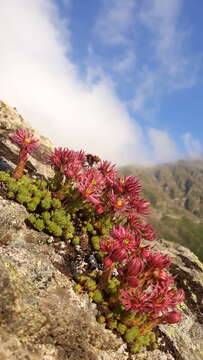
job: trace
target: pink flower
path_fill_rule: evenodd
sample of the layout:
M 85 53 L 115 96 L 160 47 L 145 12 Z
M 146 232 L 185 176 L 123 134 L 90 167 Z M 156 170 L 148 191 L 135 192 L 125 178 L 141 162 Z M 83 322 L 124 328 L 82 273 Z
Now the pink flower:
M 139 179 L 134 176 L 128 176 L 125 180 L 125 181 L 124 185 L 127 193 L 132 196 L 136 196 L 141 192 L 142 188 Z
M 152 248 L 153 247 L 147 246 L 143 246 L 145 247 L 141 247 L 139 248 L 140 252 L 141 257 L 142 255 L 143 261 L 144 259 L 146 260 L 151 256 Z
M 104 176 L 105 180 L 107 186 L 112 186 L 112 185 L 115 181 L 117 174 L 118 174 L 114 167 L 117 165 L 113 165 L 109 162 L 107 161 L 103 161 L 99 163 L 98 169 L 102 174 Z
M 120 292 L 120 299 L 121 303 L 124 305 L 125 310 L 129 311 L 128 310 L 142 313 L 145 312 L 149 312 L 153 308 L 152 301 L 153 296 L 153 292 L 145 292 L 139 287 L 137 288 L 130 288 L 126 290 L 121 289 Z
M 137 197 L 138 195 L 141 191 L 141 185 L 138 179 L 134 176 L 129 176 L 125 178 L 124 176 L 120 176 L 116 182 L 115 181 L 115 186 L 118 192 L 122 192 L 127 196 L 133 197 Z
M 129 250 L 133 250 L 137 248 L 138 247 L 140 243 L 138 238 L 137 238 L 133 232 L 131 232 L 129 228 L 121 226 L 122 225 L 117 225 L 116 227 L 115 225 L 112 231 L 112 237 L 118 240 L 122 243 L 122 246 Z
M 83 173 L 78 175 L 77 182 L 77 187 L 83 196 L 87 201 L 92 203 L 95 205 L 99 205 L 101 201 L 100 199 L 101 197 L 104 186 L 104 180 L 103 176 L 97 169 L 93 168 L 87 170 Z
M 181 290 L 171 289 L 167 290 L 167 289 L 160 290 L 159 284 L 146 286 L 148 285 L 144 283 L 144 286 L 139 286 L 139 284 L 137 288 L 129 288 L 125 290 L 123 289 L 120 290 L 120 300 L 123 305 L 127 311 L 129 310 L 142 313 L 145 312 L 149 312 L 156 315 L 169 309 L 173 308 L 184 299 L 184 292 Z
M 115 250 L 120 248 L 120 246 L 121 246 L 119 241 L 111 237 L 107 238 L 109 239 L 104 239 L 100 240 L 100 246 L 101 250 L 109 254 L 112 254 Z
M 72 160 L 70 161 L 67 160 L 64 167 L 64 172 L 67 178 L 76 180 L 79 174 L 83 169 L 84 162 L 85 156 L 84 152 L 80 151 L 81 152 L 73 152 L 72 156 Z
M 148 225 L 145 221 L 141 221 L 137 214 L 133 213 L 128 216 L 128 222 L 131 227 L 132 227 L 136 234 L 145 240 L 149 241 L 153 241 L 157 238 L 156 237 L 153 227 L 149 224 Z
M 54 150 L 49 157 L 48 162 L 58 170 L 62 173 L 64 173 L 64 169 L 66 162 L 72 160 L 71 152 L 69 149 L 58 147 L 60 148 L 55 148 Z
M 157 238 L 156 237 L 153 227 L 149 224 L 147 224 L 143 222 L 142 223 L 141 230 L 140 228 L 142 238 L 148 241 L 153 241 Z
M 171 263 L 171 259 L 168 255 L 164 255 L 159 252 L 151 252 L 151 253 L 147 260 L 148 262 L 148 266 L 150 267 L 157 268 L 161 269 L 169 267 L 169 266 Z
M 16 167 L 13 172 L 13 177 L 17 179 L 19 179 L 23 176 L 24 170 L 28 157 L 28 156 L 31 152 L 39 147 L 38 139 L 34 139 L 33 134 L 30 133 L 24 129 L 18 129 L 10 136 L 10 140 L 14 143 L 20 146 L 20 151 L 19 156 L 18 163 Z
M 127 201 L 124 197 L 120 197 L 114 194 L 113 190 L 112 190 L 110 198 L 111 203 L 112 207 L 113 205 L 114 211 L 119 211 L 121 212 L 126 210 L 127 206 Z
M 158 281 L 163 281 L 163 283 L 165 287 L 167 282 L 167 286 L 173 283 L 173 279 L 172 275 L 167 272 L 166 271 L 162 269 L 156 268 L 154 272 L 153 273 L 153 274 Z
M 130 205 L 132 208 L 132 209 L 136 210 L 137 214 L 144 216 L 145 216 L 149 214 L 149 201 L 146 200 L 142 198 L 137 196 L 137 197 L 132 198 L 130 201 Z
M 58 171 L 62 174 L 65 174 L 67 178 L 70 178 L 75 180 L 82 169 L 85 161 L 85 154 L 83 151 L 79 151 L 79 152 L 71 150 L 67 148 L 63 148 L 59 147 L 60 148 L 55 148 L 54 150 L 49 157 L 48 163 L 49 163 Z
M 118 226 L 114 226 L 112 232 L 112 236 L 116 238 L 116 239 L 123 240 L 127 237 L 128 237 L 129 233 L 129 229 L 126 228 L 120 225 L 116 225 Z M 131 234 L 130 235 L 131 237 Z
M 181 290 L 171 289 L 169 290 L 168 290 L 167 294 L 166 294 L 168 298 L 169 306 L 171 307 L 175 307 L 175 306 L 183 301 L 184 301 L 185 297 L 185 295 L 184 290 L 180 289 Z
M 14 133 L 9 137 L 12 142 L 19 145 L 21 148 L 27 152 L 27 154 L 31 153 L 31 152 L 39 147 L 39 141 L 36 139 L 34 139 L 34 135 L 28 132 L 27 130 L 23 129 L 16 129 Z

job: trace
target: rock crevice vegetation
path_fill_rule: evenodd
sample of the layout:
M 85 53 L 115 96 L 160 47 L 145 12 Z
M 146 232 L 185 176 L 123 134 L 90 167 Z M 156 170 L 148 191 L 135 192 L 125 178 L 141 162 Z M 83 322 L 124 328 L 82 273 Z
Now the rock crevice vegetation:
M 82 256 L 89 254 L 89 260 L 85 269 L 76 266 L 74 277 L 76 281 L 75 290 L 79 293 L 87 292 L 89 296 L 97 305 L 98 313 L 97 318 L 99 323 L 104 325 L 123 339 L 130 353 L 137 353 L 146 348 L 156 347 L 156 338 L 153 330 L 160 324 L 174 324 L 180 322 L 182 317 L 181 312 L 177 307 L 184 299 L 184 291 L 175 287 L 173 276 L 169 273 L 168 269 L 172 261 L 170 256 L 154 249 L 156 237 L 153 228 L 145 221 L 149 211 L 149 202 L 141 196 L 142 187 L 136 176 L 122 176 L 110 162 L 101 160 L 96 156 L 87 154 L 83 151 L 74 151 L 67 148 L 56 148 L 43 160 L 54 169 L 54 178 L 31 177 L 23 174 L 29 154 L 39 146 L 37 141 L 32 134 L 23 129 L 18 129 L 10 136 L 10 140 L 20 147 L 19 158 L 16 168 L 11 172 L 0 171 L 0 178 L 1 189 L 7 197 L 24 205 L 29 214 L 27 221 L 34 229 L 45 232 L 54 237 L 54 242 L 59 240 L 63 243 L 63 247 L 72 246 Z

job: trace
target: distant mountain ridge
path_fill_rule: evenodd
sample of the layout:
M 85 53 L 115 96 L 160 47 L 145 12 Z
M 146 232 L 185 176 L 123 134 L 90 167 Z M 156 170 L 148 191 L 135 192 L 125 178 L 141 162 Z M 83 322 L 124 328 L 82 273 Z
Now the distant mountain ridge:
M 131 165 L 120 168 L 121 172 L 126 175 L 136 175 L 142 181 L 144 197 L 150 200 L 152 209 L 150 217 L 150 221 L 154 226 L 159 237 L 169 240 L 177 242 L 189 248 L 203 261 L 203 156 L 202 158 L 191 160 L 193 159 L 180 160 L 174 163 L 159 165 L 149 168 L 142 168 Z

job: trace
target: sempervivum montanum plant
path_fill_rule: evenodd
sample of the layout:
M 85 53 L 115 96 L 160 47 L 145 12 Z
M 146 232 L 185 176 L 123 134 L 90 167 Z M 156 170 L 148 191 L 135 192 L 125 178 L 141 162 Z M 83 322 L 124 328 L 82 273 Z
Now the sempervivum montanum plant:
M 14 170 L 13 175 L 16 179 L 20 179 L 23 175 L 24 170 L 26 162 L 27 162 L 28 156 L 34 150 L 38 148 L 39 147 L 38 140 L 34 138 L 33 134 L 29 133 L 27 130 L 23 129 L 16 129 L 16 131 L 10 136 L 10 140 L 14 143 L 18 145 L 20 147 L 19 158 L 18 164 Z
M 181 321 L 181 314 L 177 309 L 178 304 L 184 300 L 184 291 L 175 289 L 174 280 L 168 271 L 171 261 L 169 256 L 154 250 L 155 233 L 151 225 L 147 224 L 145 219 L 149 211 L 149 204 L 141 195 L 142 188 L 138 179 L 133 176 L 125 177 L 118 173 L 114 165 L 82 151 L 74 151 L 67 148 L 57 148 L 51 153 L 47 162 L 56 171 L 53 179 L 45 181 L 32 179 L 25 176 L 21 178 L 28 154 L 38 145 L 31 135 L 22 130 L 18 130 L 10 139 L 20 145 L 20 164 L 14 172 L 12 179 L 9 174 L 0 173 L 0 181 L 3 182 L 9 197 L 23 203 L 31 214 L 29 218 L 30 224 L 39 231 L 43 230 L 75 245 L 79 245 L 85 234 L 88 241 L 88 245 L 96 256 L 98 262 L 103 264 L 103 271 L 96 268 L 78 276 L 75 288 L 78 292 L 87 291 L 90 297 L 98 304 L 98 321 L 119 334 L 128 345 L 129 351 L 136 353 L 143 347 L 155 343 L 155 336 L 152 330 L 159 324 L 172 324 Z

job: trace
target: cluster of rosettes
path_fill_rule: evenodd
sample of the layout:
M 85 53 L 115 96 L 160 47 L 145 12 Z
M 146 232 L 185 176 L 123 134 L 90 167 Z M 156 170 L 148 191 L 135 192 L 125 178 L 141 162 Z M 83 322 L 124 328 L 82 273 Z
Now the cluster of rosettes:
M 49 201 L 61 200 L 60 205 L 66 209 L 66 214 L 70 212 L 73 222 L 73 230 L 79 239 L 81 231 L 85 230 L 88 235 L 94 234 L 91 240 L 94 250 L 99 252 L 103 261 L 104 271 L 93 280 L 87 276 L 81 279 L 82 288 L 92 292 L 91 296 L 100 306 L 100 312 L 104 313 L 110 328 L 115 328 L 115 322 L 119 319 L 117 330 L 131 343 L 131 332 L 133 331 L 133 342 L 139 327 L 141 339 L 159 323 L 178 323 L 181 319 L 181 313 L 176 310 L 177 305 L 184 300 L 184 291 L 175 289 L 173 277 L 169 274 L 168 269 L 171 263 L 171 258 L 153 249 L 156 237 L 152 226 L 146 223 L 145 218 L 149 211 L 149 202 L 144 199 L 141 194 L 142 190 L 139 180 L 134 176 L 123 177 L 117 170 L 116 166 L 95 156 L 87 154 L 83 151 L 74 151 L 67 148 L 57 148 L 48 156 L 47 164 L 51 165 L 55 171 L 55 176 L 48 186 L 51 196 Z M 17 131 L 9 138 L 20 146 L 19 163 L 13 174 L 18 180 L 22 175 L 28 154 L 38 147 L 38 143 L 33 136 L 24 130 L 15 130 Z M 130 324 L 131 328 L 127 330 L 123 330 L 126 324 L 121 317 L 129 313 L 136 317 Z M 44 222 L 50 227 L 51 219 L 44 218 L 44 212 L 33 219 L 35 225 Z M 50 210 L 54 221 L 60 222 L 59 210 Z M 47 199 L 40 199 L 37 209 L 43 212 L 44 203 Z M 112 306 L 120 309 L 118 314 L 111 315 Z M 108 228 L 108 232 L 102 231 L 102 223 Z M 115 316 L 114 321 L 109 322 L 108 316 Z M 140 347 L 135 343 L 135 351 Z M 105 303 L 109 301 L 109 306 Z
M 149 210 L 149 203 L 140 196 L 141 191 L 141 187 L 140 183 L 136 177 L 132 176 L 125 177 L 120 175 L 113 165 L 110 162 L 98 160 L 89 164 L 84 152 L 77 152 L 66 149 L 59 148 L 54 151 L 50 158 L 51 163 L 55 168 L 66 176 L 67 181 L 74 181 L 76 187 L 86 202 L 90 203 L 98 214 L 105 214 L 112 213 L 114 220 L 120 216 L 124 225 L 115 225 L 111 233 L 111 236 L 100 241 L 100 248 L 106 255 L 103 261 L 105 266 L 109 273 L 108 280 L 110 279 L 114 269 L 116 268 L 118 273 L 117 277 L 120 283 L 119 292 L 119 298 L 125 309 L 134 311 L 140 313 L 149 313 L 152 319 L 158 322 L 167 322 L 171 323 L 180 321 L 182 315 L 174 309 L 184 298 L 184 294 L 182 290 L 176 290 L 174 287 L 174 282 L 173 278 L 167 271 L 171 261 L 169 257 L 153 250 L 151 246 L 143 246 L 142 241 L 155 241 L 155 234 L 151 225 L 148 224 L 140 218 L 147 215 Z
M 134 231 L 130 228 L 119 225 L 114 227 L 109 238 L 106 238 L 100 241 L 100 246 L 106 255 L 103 261 L 107 271 L 112 274 L 115 269 L 117 270 L 117 278 L 120 284 L 118 296 L 125 309 L 143 314 L 148 312 L 151 320 L 156 320 L 157 324 L 166 322 L 171 323 L 175 323 L 181 321 L 181 313 L 175 310 L 176 306 L 185 299 L 183 290 L 178 290 L 174 288 L 174 278 L 167 272 L 168 268 L 171 263 L 171 259 L 169 256 L 153 250 L 151 246 L 141 246 L 141 239 L 151 240 L 148 235 L 152 230 L 150 225 L 148 231 L 146 231 L 146 225 L 140 222 L 140 231 Z M 145 231 L 142 231 L 143 226 Z
M 94 206 L 95 210 L 99 214 L 106 212 L 117 213 L 125 216 L 129 215 L 129 222 L 133 224 L 138 215 L 147 215 L 148 211 L 149 202 L 144 199 L 140 196 L 141 188 L 140 183 L 136 177 L 132 176 L 125 177 L 119 174 L 114 165 L 107 161 L 101 161 L 98 157 L 92 157 L 91 165 L 89 159 L 90 155 L 85 155 L 84 151 L 76 151 L 60 148 L 56 148 L 50 156 L 48 162 L 55 169 L 56 173 L 65 176 L 66 182 L 70 181 L 74 181 L 76 187 L 86 201 L 87 202 Z M 58 177 L 61 182 L 61 177 Z M 135 218 L 132 217 L 134 213 Z

